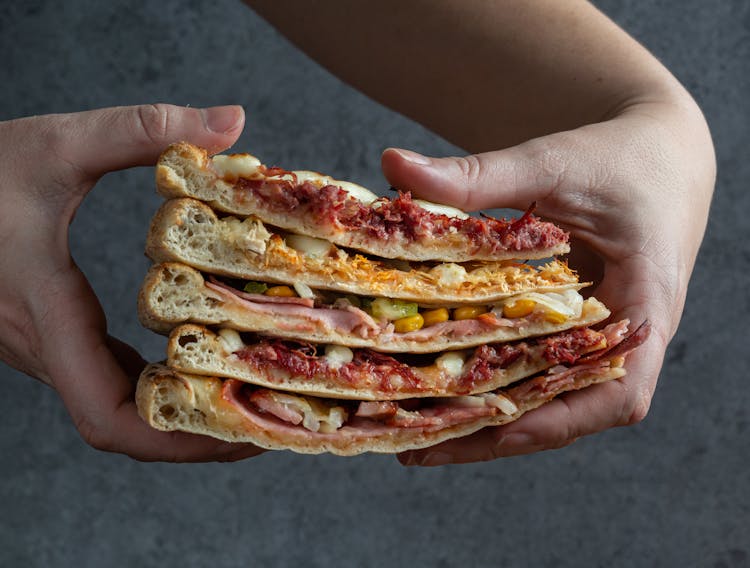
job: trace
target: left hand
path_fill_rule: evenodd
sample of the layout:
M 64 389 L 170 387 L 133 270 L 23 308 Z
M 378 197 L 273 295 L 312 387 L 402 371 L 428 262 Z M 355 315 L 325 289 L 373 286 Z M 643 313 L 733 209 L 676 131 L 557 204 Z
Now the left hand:
M 0 171 L 4 172 L 0 187 L 0 233 L 4 249 L 0 259 L 0 358 L 17 369 L 48 384 L 58 392 L 85 442 L 99 449 L 123 453 L 140 460 L 189 461 L 236 460 L 264 451 L 250 444 L 223 443 L 215 439 L 183 433 L 165 433 L 152 429 L 138 416 L 133 398 L 137 377 L 145 363 L 135 349 L 107 334 L 105 315 L 89 283 L 70 256 L 67 231 L 79 205 L 101 176 L 108 172 L 136 166 L 153 165 L 163 149 L 173 141 L 188 140 L 217 152 L 231 145 L 242 131 L 245 117 L 240 106 L 196 109 L 164 105 L 141 105 L 67 114 L 40 116 L 0 122 Z

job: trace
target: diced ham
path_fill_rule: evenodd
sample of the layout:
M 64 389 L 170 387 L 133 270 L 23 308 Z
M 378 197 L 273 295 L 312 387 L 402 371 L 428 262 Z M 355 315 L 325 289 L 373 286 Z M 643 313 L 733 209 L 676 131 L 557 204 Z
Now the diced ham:
M 304 414 L 300 409 L 294 408 L 280 400 L 273 391 L 266 389 L 254 390 L 247 399 L 260 410 L 271 414 L 284 421 L 295 425 L 300 424 L 303 420 Z
M 626 336 L 628 320 L 624 320 L 624 329 L 621 322 L 607 326 L 603 332 L 608 338 L 608 345 L 607 349 L 601 350 L 581 359 L 581 361 L 596 361 L 604 358 L 609 359 L 626 355 L 646 341 L 650 334 L 651 330 L 651 323 L 647 320 L 642 323 L 635 331 Z

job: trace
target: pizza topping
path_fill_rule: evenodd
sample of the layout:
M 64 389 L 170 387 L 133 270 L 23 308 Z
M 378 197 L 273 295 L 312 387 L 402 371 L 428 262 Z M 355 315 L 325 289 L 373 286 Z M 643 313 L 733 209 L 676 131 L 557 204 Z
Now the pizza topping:
M 235 330 L 228 328 L 221 328 L 218 333 L 221 342 L 225 350 L 230 353 L 243 349 L 245 345 L 241 338 L 240 334 Z
M 465 358 L 462 352 L 448 352 L 436 358 L 435 363 L 438 368 L 449 376 L 454 378 L 462 375 L 464 368 L 464 362 Z
M 256 175 L 261 164 L 260 160 L 254 156 L 246 154 L 215 155 L 212 159 L 213 168 L 218 176 L 228 181 L 236 180 L 241 177 L 250 177 Z
M 536 312 L 542 314 L 544 319 L 552 323 L 562 323 L 571 318 L 579 318 L 582 312 L 584 299 L 576 289 L 570 289 L 560 292 L 549 292 L 545 293 L 531 292 L 520 294 L 506 300 L 494 308 L 493 312 L 503 317 L 512 319 L 526 317 Z
M 467 213 L 459 209 L 449 206 L 419 199 L 413 199 L 414 202 L 429 212 L 432 213 L 449 217 L 461 219 L 465 219 L 470 217 Z
M 503 251 L 525 251 L 544 250 L 567 244 L 568 234 L 553 224 L 539 220 L 528 211 L 516 220 L 471 217 L 460 211 L 435 204 L 426 208 L 408 192 L 398 194 L 395 199 L 379 198 L 364 188 L 307 172 L 286 172 L 282 175 L 268 176 L 241 177 L 234 183 L 237 188 L 248 192 L 260 207 L 274 214 L 286 214 L 292 211 L 296 214 L 313 217 L 332 234 L 363 231 L 373 238 L 387 241 L 395 237 L 415 241 L 431 242 L 447 235 L 462 234 L 479 250 L 492 254 Z
M 318 355 L 316 347 L 311 344 L 277 340 L 264 340 L 241 347 L 231 352 L 254 372 L 274 383 L 284 377 L 291 381 L 314 381 L 329 385 L 339 385 L 343 388 L 381 393 L 386 399 L 395 394 L 445 393 L 468 394 L 503 380 L 514 367 L 526 365 L 526 373 L 550 367 L 560 363 L 573 364 L 584 355 L 604 348 L 606 344 L 602 333 L 587 328 L 566 331 L 555 336 L 512 343 L 479 346 L 472 351 L 458 351 L 446 352 L 432 359 L 421 358 L 421 367 L 408 357 L 402 358 L 383 354 L 367 349 L 355 349 L 334 345 L 326 345 L 324 355 Z M 219 332 L 226 346 L 236 340 Z
M 256 389 L 248 396 L 248 400 L 262 412 L 270 413 L 281 420 L 296 425 L 300 424 L 309 431 L 325 433 L 335 431 L 342 426 L 347 417 L 347 412 L 344 407 L 335 405 L 331 402 L 313 397 L 307 397 L 289 394 L 267 389 Z
M 427 327 L 450 320 L 450 316 L 448 310 L 445 308 L 438 308 L 436 309 L 429 309 L 422 312 L 423 322 L 424 327 Z
M 312 257 L 321 258 L 326 256 L 334 249 L 334 245 L 328 241 L 303 235 L 293 234 L 288 234 L 284 239 L 287 245 L 295 250 Z
M 557 324 L 565 323 L 571 313 L 579 319 L 584 300 L 576 290 L 568 290 L 563 293 L 527 294 L 520 296 L 534 302 L 534 309 L 528 315 L 513 318 L 503 317 L 506 305 L 518 306 L 519 295 L 493 305 L 477 306 L 463 306 L 453 309 L 429 307 L 421 308 L 417 303 L 385 298 L 368 299 L 314 291 L 303 283 L 297 283 L 292 287 L 284 285 L 272 285 L 262 294 L 241 291 L 210 276 L 206 287 L 222 294 L 226 300 L 239 303 L 252 313 L 272 314 L 289 318 L 287 330 L 303 324 L 307 330 L 319 325 L 322 329 L 344 334 L 354 333 L 363 338 L 382 336 L 385 342 L 391 341 L 394 334 L 406 340 L 425 344 L 439 339 L 452 341 L 488 333 L 501 327 L 519 329 L 532 324 L 537 325 L 542 321 L 551 321 Z M 557 320 L 551 319 L 552 310 L 550 306 L 565 313 Z M 248 283 L 251 290 L 257 289 L 254 283 Z
M 294 282 L 294 289 L 299 296 L 303 298 L 312 299 L 315 297 L 313 290 L 306 284 L 302 282 Z
M 261 294 L 265 293 L 269 286 L 266 283 L 254 281 L 249 281 L 243 286 L 243 291 L 252 294 Z
M 431 274 L 435 276 L 440 284 L 444 286 L 454 286 L 464 282 L 467 276 L 467 271 L 463 266 L 453 263 L 442 263 L 433 267 L 430 271 Z
M 271 234 L 260 220 L 254 217 L 248 217 L 244 220 L 240 220 L 234 217 L 227 217 L 224 222 L 227 241 L 237 248 L 244 251 L 249 251 L 258 254 L 264 254 L 271 236 Z
M 418 314 L 418 304 L 413 302 L 407 302 L 400 300 L 396 300 L 384 298 L 376 298 L 370 303 L 369 311 L 374 318 L 379 319 L 383 319 L 391 321 L 410 316 Z
M 499 393 L 483 393 L 476 396 L 483 398 L 487 405 L 498 409 L 502 413 L 508 415 L 512 415 L 518 412 L 518 407 L 511 399 Z
M 343 365 L 352 362 L 354 355 L 352 350 L 347 347 L 336 345 L 327 345 L 325 349 L 325 359 L 326 357 L 328 367 L 335 370 Z

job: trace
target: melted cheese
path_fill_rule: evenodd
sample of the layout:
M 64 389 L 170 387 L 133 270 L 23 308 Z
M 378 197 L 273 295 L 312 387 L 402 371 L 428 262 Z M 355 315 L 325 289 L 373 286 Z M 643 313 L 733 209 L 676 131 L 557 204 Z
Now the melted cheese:
M 229 353 L 233 353 L 242 349 L 246 346 L 245 345 L 237 331 L 227 328 L 221 328 L 218 333 L 220 343 L 224 346 L 225 350 Z
M 303 235 L 294 234 L 290 234 L 285 237 L 285 243 L 290 247 L 306 255 L 317 258 L 323 257 L 329 253 L 333 248 L 332 243 L 323 239 L 311 237 Z
M 347 347 L 336 345 L 327 345 L 325 349 L 325 357 L 329 366 L 333 369 L 338 369 L 343 365 L 352 361 L 353 359 L 353 351 Z
M 239 177 L 250 178 L 258 173 L 258 169 L 261 164 L 260 160 L 250 154 L 235 154 L 223 155 L 219 154 L 212 158 L 213 167 L 219 177 L 224 178 L 235 179 Z
M 414 203 L 416 203 L 429 212 L 456 218 L 465 219 L 469 217 L 467 213 L 459 209 L 449 206 L 428 201 L 419 199 L 414 199 Z
M 446 263 L 437 265 L 430 270 L 431 275 L 436 276 L 440 285 L 448 287 L 455 286 L 464 282 L 467 276 L 467 272 L 464 267 L 454 263 Z
M 276 391 L 270 391 L 272 397 L 274 402 L 302 415 L 302 426 L 311 431 L 327 433 L 335 431 L 342 426 L 348 415 L 345 409 L 339 406 L 328 406 L 321 401 L 313 397 L 304 397 Z
M 464 355 L 460 352 L 447 352 L 436 359 L 435 363 L 437 367 L 451 377 L 458 377 L 463 373 L 464 363 Z
M 354 183 L 337 180 L 316 172 L 308 171 L 296 171 L 294 172 L 299 182 L 309 181 L 321 187 L 327 185 L 332 185 L 340 187 L 348 193 L 352 197 L 369 206 L 379 198 L 376 195 L 367 189 Z
M 245 250 L 259 254 L 265 253 L 267 245 L 271 235 L 260 220 L 252 217 L 247 218 L 242 221 L 234 217 L 230 217 L 225 220 L 223 224 L 225 228 L 228 240 L 239 248 Z

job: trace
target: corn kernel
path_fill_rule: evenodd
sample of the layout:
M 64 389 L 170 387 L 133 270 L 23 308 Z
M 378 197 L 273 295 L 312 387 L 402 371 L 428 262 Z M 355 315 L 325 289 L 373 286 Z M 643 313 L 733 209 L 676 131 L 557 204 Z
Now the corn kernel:
M 393 323 L 395 332 L 400 333 L 405 333 L 418 330 L 422 328 L 424 324 L 424 318 L 420 313 L 415 315 L 409 316 L 395 320 Z
M 483 314 L 489 311 L 487 307 L 483 306 L 463 306 L 453 310 L 453 319 L 456 320 L 474 319 Z
M 264 294 L 268 296 L 279 297 L 296 297 L 297 295 L 295 291 L 291 287 L 283 285 L 278 286 L 274 286 L 270 287 L 266 290 Z
M 552 311 L 546 311 L 545 314 L 545 320 L 551 323 L 559 324 L 563 323 L 567 320 L 567 316 L 558 312 Z
M 449 311 L 445 308 L 439 308 L 425 311 L 421 314 L 424 320 L 424 327 L 430 326 L 447 321 L 449 318 Z
M 532 313 L 536 305 L 536 301 L 529 299 L 520 299 L 503 306 L 503 316 L 507 318 L 518 318 L 526 316 Z

